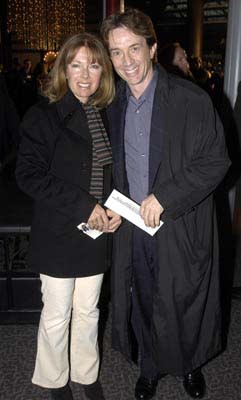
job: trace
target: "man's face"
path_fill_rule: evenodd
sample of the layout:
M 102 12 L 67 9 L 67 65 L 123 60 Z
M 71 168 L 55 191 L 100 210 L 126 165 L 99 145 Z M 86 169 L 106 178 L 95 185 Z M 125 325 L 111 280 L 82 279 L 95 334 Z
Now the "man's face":
M 109 46 L 110 56 L 114 67 L 118 75 L 127 82 L 133 94 L 138 98 L 145 90 L 152 78 L 153 72 L 152 60 L 156 50 L 156 44 L 149 48 L 144 37 L 134 34 L 129 28 L 121 27 L 110 31 L 109 38 Z
M 28 70 L 31 68 L 31 61 L 30 60 L 26 60 L 25 62 L 24 60 L 24 67 L 27 71 Z

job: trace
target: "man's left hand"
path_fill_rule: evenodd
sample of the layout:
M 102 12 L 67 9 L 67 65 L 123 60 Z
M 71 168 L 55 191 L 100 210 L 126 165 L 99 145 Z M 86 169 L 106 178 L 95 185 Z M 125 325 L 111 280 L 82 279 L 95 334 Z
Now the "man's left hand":
M 154 228 L 158 226 L 160 223 L 160 217 L 163 212 L 164 212 L 164 208 L 161 205 L 156 198 L 154 194 L 152 194 L 142 201 L 140 209 L 140 214 L 143 219 L 146 226 Z

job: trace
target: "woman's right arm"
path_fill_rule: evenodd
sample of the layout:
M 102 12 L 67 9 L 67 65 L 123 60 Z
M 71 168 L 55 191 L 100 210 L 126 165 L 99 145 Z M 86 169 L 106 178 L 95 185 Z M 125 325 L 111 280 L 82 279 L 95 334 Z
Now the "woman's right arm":
M 97 202 L 95 198 L 82 188 L 67 181 L 62 179 L 51 172 L 51 163 L 54 152 L 57 139 L 57 130 L 51 122 L 46 112 L 39 107 L 34 107 L 26 115 L 21 126 L 21 141 L 18 154 L 16 172 L 17 183 L 21 189 L 35 200 L 43 202 L 49 207 L 57 211 L 74 219 L 75 223 L 78 224 L 83 221 L 87 221 Z

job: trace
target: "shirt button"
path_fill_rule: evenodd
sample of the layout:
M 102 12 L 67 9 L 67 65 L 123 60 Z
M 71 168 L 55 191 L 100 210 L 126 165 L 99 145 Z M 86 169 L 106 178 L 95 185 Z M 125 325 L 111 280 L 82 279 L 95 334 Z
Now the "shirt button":
M 139 114 L 140 112 L 139 108 L 137 111 L 136 109 L 136 113 Z
M 144 152 L 143 154 L 141 154 L 142 157 L 146 157 L 145 156 Z
M 143 132 L 139 132 L 140 136 L 143 136 Z

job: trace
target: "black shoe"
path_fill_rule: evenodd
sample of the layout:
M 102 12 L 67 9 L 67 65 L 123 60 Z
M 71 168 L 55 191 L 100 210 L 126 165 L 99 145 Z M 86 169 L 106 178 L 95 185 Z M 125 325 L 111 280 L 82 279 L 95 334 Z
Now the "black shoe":
M 241 300 L 241 286 L 236 286 L 238 287 L 233 287 L 232 290 L 232 299 Z
M 204 397 L 206 389 L 206 386 L 204 377 L 200 369 L 198 369 L 184 376 L 184 378 L 183 385 L 188 395 L 195 399 L 200 399 Z
M 93 383 L 88 385 L 82 385 L 84 389 L 85 395 L 88 400 L 105 400 L 105 398 L 103 392 L 102 387 L 99 381 L 97 381 Z
M 72 394 L 71 390 L 69 385 L 68 384 L 63 387 L 55 389 L 51 389 L 51 395 L 53 400 L 74 400 Z
M 146 400 L 150 399 L 155 395 L 157 387 L 158 381 L 158 379 L 157 378 L 153 379 L 149 379 L 142 376 L 141 375 L 137 381 L 135 388 L 135 398 L 139 400 Z

